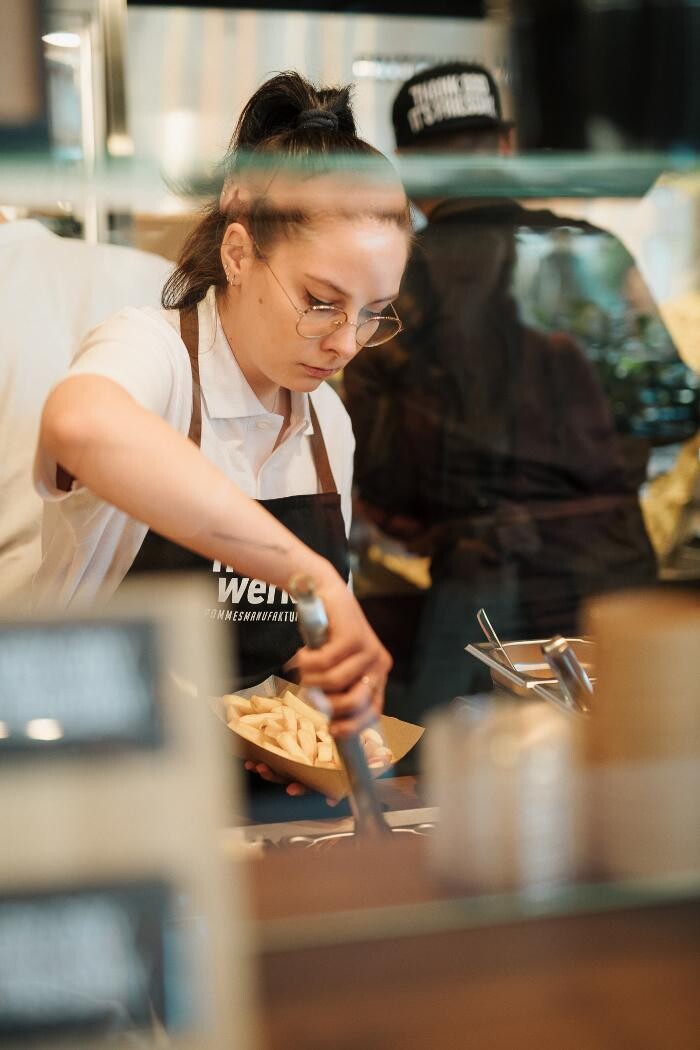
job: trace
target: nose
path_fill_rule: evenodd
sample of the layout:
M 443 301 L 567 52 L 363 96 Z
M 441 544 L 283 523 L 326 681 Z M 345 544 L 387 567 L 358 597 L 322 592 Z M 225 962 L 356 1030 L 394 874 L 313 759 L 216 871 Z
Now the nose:
M 335 353 L 339 359 L 341 366 L 349 363 L 359 350 L 356 340 L 356 326 L 346 322 L 324 338 L 321 344 L 322 349 Z

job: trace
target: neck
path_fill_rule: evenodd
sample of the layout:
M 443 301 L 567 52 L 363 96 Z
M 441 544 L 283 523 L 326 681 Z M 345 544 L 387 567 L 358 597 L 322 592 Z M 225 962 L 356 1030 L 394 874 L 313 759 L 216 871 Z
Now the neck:
M 231 307 L 226 294 L 217 293 L 217 309 L 220 321 L 231 351 L 246 380 L 258 399 L 268 411 L 285 413 L 282 388 L 259 370 L 254 361 L 253 356 L 246 351 L 246 340 L 237 335 L 239 327 L 236 323 L 235 310 Z

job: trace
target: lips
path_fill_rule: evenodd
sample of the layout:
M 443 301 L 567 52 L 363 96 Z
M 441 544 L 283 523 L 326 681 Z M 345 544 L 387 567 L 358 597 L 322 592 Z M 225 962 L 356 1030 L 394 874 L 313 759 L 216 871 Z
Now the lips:
M 307 374 L 314 378 L 324 379 L 328 378 L 334 374 L 339 370 L 339 367 L 328 369 L 317 368 L 304 364 L 302 364 L 303 369 L 307 372 Z

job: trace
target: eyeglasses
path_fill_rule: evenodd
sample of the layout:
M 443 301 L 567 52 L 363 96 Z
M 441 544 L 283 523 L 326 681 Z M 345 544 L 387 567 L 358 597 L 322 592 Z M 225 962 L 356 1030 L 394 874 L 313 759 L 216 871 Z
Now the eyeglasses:
M 403 326 L 393 306 L 389 306 L 393 315 L 373 314 L 356 323 L 350 322 L 345 311 L 335 306 L 322 304 L 310 306 L 304 310 L 298 308 L 263 256 L 257 253 L 297 314 L 296 332 L 302 337 L 308 339 L 320 339 L 326 337 L 346 324 L 356 328 L 355 336 L 357 344 L 361 347 L 376 347 L 386 342 L 395 336 L 402 330 Z

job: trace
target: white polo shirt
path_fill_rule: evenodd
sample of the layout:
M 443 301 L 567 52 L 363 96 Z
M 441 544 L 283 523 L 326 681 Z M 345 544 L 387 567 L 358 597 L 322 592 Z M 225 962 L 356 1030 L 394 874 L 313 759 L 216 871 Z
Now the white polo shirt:
M 349 417 L 337 394 L 324 382 L 311 394 L 291 393 L 291 424 L 282 444 L 272 452 L 284 418 L 263 407 L 246 380 L 226 339 L 216 308 L 214 287 L 198 307 L 200 381 L 202 396 L 201 452 L 251 498 L 263 500 L 319 492 L 309 438 L 313 430 L 309 414 L 310 395 L 320 424 L 338 491 L 347 532 L 350 525 L 354 439 Z M 146 535 L 147 527 L 76 484 L 69 494 L 56 489 L 56 463 L 40 450 L 35 465 L 35 484 L 45 503 L 42 536 L 43 560 L 34 580 L 33 605 L 66 608 L 73 605 L 100 603 L 110 598 L 127 573 Z M 133 398 L 185 435 L 190 430 L 192 383 L 190 359 L 180 335 L 178 311 L 128 308 L 97 327 L 84 341 L 68 374 L 98 374 L 121 384 Z
M 32 468 L 42 409 L 50 388 L 64 375 L 85 334 L 123 307 L 159 306 L 161 290 L 172 269 L 172 263 L 156 255 L 129 248 L 58 237 L 34 220 L 19 220 L 0 224 L 0 310 L 4 322 L 0 342 L 0 603 L 22 611 L 28 606 L 31 581 L 42 558 L 40 540 L 42 505 L 32 482 Z

